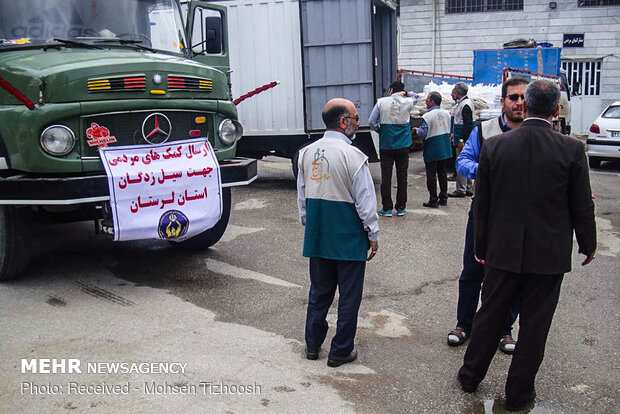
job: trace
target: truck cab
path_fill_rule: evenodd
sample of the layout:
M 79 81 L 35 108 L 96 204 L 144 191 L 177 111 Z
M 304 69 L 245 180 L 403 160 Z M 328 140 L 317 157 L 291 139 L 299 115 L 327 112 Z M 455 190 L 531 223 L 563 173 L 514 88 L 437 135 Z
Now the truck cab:
M 237 121 L 237 111 L 229 93 L 226 9 L 203 2 L 190 2 L 185 19 L 178 0 L 26 0 L 18 1 L 0 0 L 0 280 L 16 276 L 26 268 L 30 254 L 31 226 L 41 223 L 93 220 L 100 226 L 110 220 L 110 195 L 107 178 L 99 151 L 100 146 L 127 146 L 169 143 L 195 137 L 206 137 L 214 152 L 221 171 L 223 210 L 220 221 L 202 234 L 175 244 L 189 248 L 206 248 L 217 242 L 226 229 L 231 205 L 230 187 L 251 183 L 257 176 L 256 160 L 235 158 L 237 140 L 241 138 L 243 129 Z

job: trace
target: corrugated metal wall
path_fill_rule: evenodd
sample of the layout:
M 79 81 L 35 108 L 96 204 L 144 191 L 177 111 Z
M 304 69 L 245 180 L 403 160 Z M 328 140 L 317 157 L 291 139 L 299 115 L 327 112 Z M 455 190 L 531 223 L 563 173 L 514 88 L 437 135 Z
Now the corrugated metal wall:
M 302 0 L 302 23 L 306 105 L 308 130 L 324 129 L 324 125 L 321 118 L 321 112 L 324 105 L 330 98 L 344 97 L 356 103 L 361 124 L 366 124 L 374 103 L 373 84 L 373 61 L 371 35 L 371 4 L 366 0 L 336 0 L 310 1 Z
M 217 3 L 228 7 L 230 64 L 233 71 L 231 76 L 233 97 L 238 97 L 260 86 L 276 80 L 281 81 L 280 85 L 252 97 L 240 103 L 237 107 L 240 120 L 244 127 L 244 135 L 269 135 L 304 134 L 303 98 L 302 93 L 303 84 L 302 77 L 299 5 L 297 0 L 280 0 L 238 1 L 218 1 Z

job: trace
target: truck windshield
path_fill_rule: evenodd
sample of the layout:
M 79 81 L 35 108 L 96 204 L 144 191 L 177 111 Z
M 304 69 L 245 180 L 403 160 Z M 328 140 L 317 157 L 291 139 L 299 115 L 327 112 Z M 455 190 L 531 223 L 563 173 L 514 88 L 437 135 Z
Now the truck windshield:
M 103 47 L 121 47 L 136 48 L 142 46 L 170 53 L 184 54 L 186 45 L 183 21 L 176 0 L 4 0 L 0 0 L 0 50 L 15 48 L 62 44 L 78 47 L 82 44 L 96 45 Z M 71 41 L 62 43 L 53 39 Z

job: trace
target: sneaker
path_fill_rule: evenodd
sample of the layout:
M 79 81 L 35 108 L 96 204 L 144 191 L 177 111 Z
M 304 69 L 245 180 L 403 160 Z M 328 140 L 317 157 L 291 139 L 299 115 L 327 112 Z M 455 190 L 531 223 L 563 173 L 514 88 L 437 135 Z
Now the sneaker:
M 382 209 L 378 211 L 378 215 L 384 217 L 392 217 L 392 210 L 384 210 Z
M 406 215 L 407 212 L 406 209 L 397 209 L 397 216 L 402 216 Z

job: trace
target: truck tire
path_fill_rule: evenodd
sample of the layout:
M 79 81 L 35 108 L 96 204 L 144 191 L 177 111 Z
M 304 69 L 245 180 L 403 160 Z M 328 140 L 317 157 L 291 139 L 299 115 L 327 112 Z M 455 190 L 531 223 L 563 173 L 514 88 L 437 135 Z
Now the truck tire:
M 298 174 L 298 168 L 299 152 L 299 148 L 294 154 L 291 161 L 293 174 L 295 178 L 295 180 L 297 180 Z
M 216 244 L 222 237 L 227 227 L 229 221 L 231 209 L 231 189 L 225 186 L 222 190 L 222 201 L 223 209 L 221 218 L 215 225 L 215 226 L 195 236 L 180 242 L 171 241 L 170 243 L 179 248 L 193 251 L 206 249 Z
M 601 164 L 601 158 L 595 157 L 588 157 L 589 166 L 592 168 L 599 168 Z
M 0 206 L 0 281 L 17 277 L 27 268 L 30 259 L 32 246 L 31 215 L 28 208 L 9 206 Z

